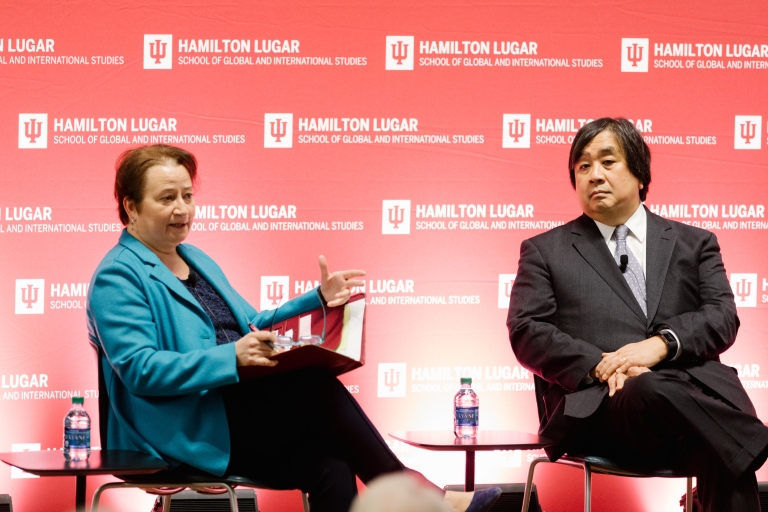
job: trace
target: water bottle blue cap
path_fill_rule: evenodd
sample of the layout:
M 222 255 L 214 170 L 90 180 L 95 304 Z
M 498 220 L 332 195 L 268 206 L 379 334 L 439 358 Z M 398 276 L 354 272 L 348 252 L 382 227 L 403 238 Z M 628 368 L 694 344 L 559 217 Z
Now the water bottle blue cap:
M 75 404 L 84 404 L 84 398 L 79 396 L 74 396 L 72 399 L 72 403 Z
M 472 384 L 472 378 L 460 378 L 461 384 Z

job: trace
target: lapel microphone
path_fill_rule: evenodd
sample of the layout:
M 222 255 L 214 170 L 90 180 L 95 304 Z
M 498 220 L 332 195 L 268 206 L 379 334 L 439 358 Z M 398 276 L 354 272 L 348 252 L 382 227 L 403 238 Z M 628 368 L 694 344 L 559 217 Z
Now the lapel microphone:
M 194 273 L 190 268 L 190 272 L 188 277 L 187 282 L 191 288 L 196 288 L 197 283 L 198 279 L 196 273 Z
M 624 254 L 620 255 L 620 272 L 625 273 L 627 268 L 628 262 L 628 255 Z

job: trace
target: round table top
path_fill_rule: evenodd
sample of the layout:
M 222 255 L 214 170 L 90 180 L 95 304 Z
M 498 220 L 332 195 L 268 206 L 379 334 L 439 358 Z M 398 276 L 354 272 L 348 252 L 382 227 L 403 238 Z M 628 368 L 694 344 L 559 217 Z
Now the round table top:
M 390 432 L 389 436 L 410 445 L 429 450 L 442 451 L 479 451 L 502 450 L 530 450 L 543 448 L 551 444 L 549 440 L 538 435 L 519 431 L 507 430 L 484 430 L 480 429 L 476 438 L 457 438 L 453 431 L 446 430 L 436 431 L 400 431 Z
M 25 471 L 40 476 L 71 476 L 104 474 L 121 475 L 154 473 L 168 468 L 167 462 L 160 459 L 141 452 L 122 450 L 92 450 L 88 460 L 75 462 L 66 460 L 62 451 L 56 450 L 49 451 L 33 451 L 0 453 L 0 460 Z

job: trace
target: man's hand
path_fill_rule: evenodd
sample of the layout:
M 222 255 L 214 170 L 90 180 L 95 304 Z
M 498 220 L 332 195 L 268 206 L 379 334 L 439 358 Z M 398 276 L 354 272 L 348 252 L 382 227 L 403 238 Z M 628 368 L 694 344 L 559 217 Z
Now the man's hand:
M 346 303 L 350 296 L 352 288 L 356 287 L 360 287 L 364 285 L 364 281 L 353 279 L 365 275 L 365 271 L 359 270 L 355 270 L 337 271 L 329 274 L 326 258 L 321 255 L 319 258 L 320 272 L 321 270 L 320 290 L 328 306 L 333 307 Z
M 268 341 L 274 344 L 276 337 L 273 333 L 266 331 L 255 331 L 247 334 L 235 343 L 237 366 L 275 366 L 278 362 L 267 358 L 278 353 L 269 347 L 266 342 Z
M 663 360 L 667 355 L 668 350 L 666 341 L 659 336 L 654 337 L 638 342 L 625 345 L 615 352 L 607 353 L 602 354 L 603 359 L 595 368 L 595 375 L 603 382 L 607 380 L 615 374 L 624 374 L 632 367 L 640 367 L 651 368 Z
M 652 371 L 648 368 L 639 366 L 632 366 L 624 373 L 615 373 L 608 378 L 607 381 L 609 388 L 609 397 L 612 397 L 618 391 L 622 389 L 626 380 L 637 376 L 643 373 Z

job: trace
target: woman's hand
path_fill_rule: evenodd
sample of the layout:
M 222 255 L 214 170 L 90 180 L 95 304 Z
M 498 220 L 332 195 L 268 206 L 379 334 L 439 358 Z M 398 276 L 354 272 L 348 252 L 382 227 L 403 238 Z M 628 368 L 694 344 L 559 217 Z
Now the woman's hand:
M 273 333 L 266 331 L 257 331 L 249 333 L 236 342 L 235 346 L 237 361 L 237 366 L 275 366 L 278 362 L 267 358 L 278 353 L 268 346 L 266 342 L 268 341 L 274 344 L 276 337 Z
M 333 307 L 341 305 L 347 302 L 351 294 L 351 289 L 355 287 L 360 287 L 364 285 L 364 281 L 353 279 L 356 277 L 363 276 L 367 273 L 361 270 L 352 270 L 340 271 L 329 273 L 326 259 L 322 254 L 319 258 L 320 272 L 321 270 L 320 290 L 328 306 Z

